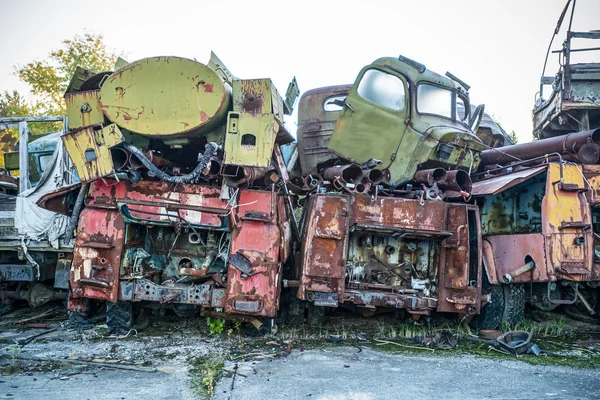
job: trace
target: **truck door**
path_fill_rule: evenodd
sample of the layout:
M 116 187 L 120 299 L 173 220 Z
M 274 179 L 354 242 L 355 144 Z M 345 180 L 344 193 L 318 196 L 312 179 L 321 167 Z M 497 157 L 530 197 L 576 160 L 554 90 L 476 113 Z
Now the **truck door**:
M 442 242 L 440 262 L 438 293 L 438 311 L 443 312 L 466 313 L 477 313 L 480 304 L 479 299 L 481 292 L 481 237 L 479 211 L 476 206 L 453 204 L 448 204 L 446 214 L 447 230 L 455 234 Z
M 410 114 L 409 107 L 408 84 L 402 75 L 371 67 L 362 70 L 345 101 L 344 109 L 335 127 L 329 143 L 329 149 L 344 158 L 361 163 L 373 158 L 383 161 L 382 168 L 389 167 L 394 158 L 407 126 L 406 123 Z
M 560 165 L 556 162 L 549 165 L 546 184 L 546 195 L 542 203 L 543 232 L 546 238 L 546 250 L 550 253 L 551 264 L 559 277 L 574 280 L 589 280 L 593 264 L 593 242 L 592 219 L 589 205 L 584 193 L 586 188 L 578 165 Z
M 301 283 L 298 294 L 299 299 L 312 301 L 319 306 L 337 306 L 338 302 L 343 302 L 349 234 L 348 227 L 348 200 L 346 196 L 318 194 L 310 197 L 303 235 L 302 256 L 301 254 L 302 272 Z

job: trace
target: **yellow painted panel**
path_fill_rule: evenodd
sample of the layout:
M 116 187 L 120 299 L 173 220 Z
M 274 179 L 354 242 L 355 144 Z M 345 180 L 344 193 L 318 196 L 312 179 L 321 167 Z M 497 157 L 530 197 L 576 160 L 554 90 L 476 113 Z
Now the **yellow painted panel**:
M 120 143 L 124 140 L 123 136 L 119 129 L 114 123 L 100 130 L 94 130 L 93 127 L 87 127 L 74 131 L 62 136 L 62 140 L 69 155 L 82 182 L 87 182 L 110 175 L 114 173 L 110 148 Z
M 99 97 L 99 90 L 94 91 L 89 91 L 69 93 L 65 94 L 65 98 L 68 120 L 69 130 L 72 130 L 91 125 L 103 123 L 104 121 L 104 116 Z
M 248 113 L 230 112 L 228 117 L 227 130 L 225 141 L 225 158 L 224 163 L 236 165 L 266 167 L 270 166 L 273 148 L 279 127 L 275 122 L 273 114 L 259 114 L 253 115 Z

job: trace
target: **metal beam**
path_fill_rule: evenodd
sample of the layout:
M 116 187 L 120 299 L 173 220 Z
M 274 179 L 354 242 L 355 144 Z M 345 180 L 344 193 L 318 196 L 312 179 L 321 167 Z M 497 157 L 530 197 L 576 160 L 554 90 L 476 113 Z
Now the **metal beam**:
M 30 188 L 29 175 L 29 168 L 28 145 L 28 139 L 29 133 L 27 125 L 27 121 L 22 120 L 18 122 L 19 128 L 19 181 L 20 185 L 19 189 L 20 193 L 25 191 Z
M 26 117 L 12 117 L 0 118 L 0 124 L 17 124 L 23 122 L 63 122 L 65 118 L 64 116 L 28 116 Z

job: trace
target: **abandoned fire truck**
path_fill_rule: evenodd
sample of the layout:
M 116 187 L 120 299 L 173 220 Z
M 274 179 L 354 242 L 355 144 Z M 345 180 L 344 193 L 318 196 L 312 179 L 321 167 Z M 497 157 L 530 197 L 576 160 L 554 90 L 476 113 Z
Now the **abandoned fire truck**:
M 194 315 L 201 309 L 203 315 L 240 319 L 268 329 L 278 311 L 282 277 L 282 266 L 290 254 L 294 226 L 289 217 L 292 203 L 286 188 L 287 174 L 279 146 L 294 140 L 283 125 L 283 114 L 290 114 L 298 92 L 295 78 L 289 86 L 286 101 L 282 99 L 270 79 L 236 79 L 213 53 L 207 66 L 192 60 L 170 56 L 148 58 L 116 66 L 115 71 L 96 74 L 83 69 L 77 70 L 65 95 L 69 119 L 69 131 L 62 139 L 81 180 L 80 184 L 56 192 L 41 199 L 40 204 L 49 209 L 65 212 L 66 204 L 73 204 L 72 218 L 77 220 L 68 307 L 74 320 L 84 318 L 89 299 L 106 300 L 107 325 L 111 333 L 126 333 L 133 325 L 147 325 L 149 308 L 172 309 L 179 315 Z
M 15 302 L 26 302 L 34 308 L 53 300 L 63 300 L 67 297 L 69 268 L 71 264 L 73 240 L 62 240 L 67 234 L 70 221 L 68 217 L 37 207 L 36 202 L 41 196 L 61 187 L 69 185 L 76 181 L 77 177 L 70 172 L 72 165 L 68 156 L 60 144 L 60 135 L 65 132 L 57 132 L 37 135 L 36 140 L 31 140 L 30 124 L 41 123 L 64 123 L 64 117 L 15 117 L 11 118 L 0 118 L 0 129 L 16 126 L 19 131 L 19 150 L 4 153 L 6 173 L 0 176 L 0 254 L 0 315 L 10 311 Z M 17 173 L 17 178 L 10 173 Z
M 582 164 L 575 156 L 585 146 L 600 144 L 600 130 L 592 130 L 481 152 L 482 171 L 472 175 L 473 183 L 471 194 L 480 209 L 482 226 L 482 251 L 485 274 L 484 289 L 490 296 L 491 303 L 483 309 L 479 321 L 483 327 L 495 326 L 502 321 L 514 323 L 522 318 L 526 302 L 540 309 L 552 310 L 561 305 L 578 305 L 588 317 L 598 314 L 597 288 L 600 284 L 600 261 L 594 249 L 595 237 L 598 233 L 596 207 L 599 201 L 594 194 L 600 187 L 600 169 L 595 164 Z
M 317 306 L 348 307 L 367 315 L 386 309 L 403 309 L 415 317 L 436 311 L 478 315 L 481 303 L 481 231 L 478 207 L 464 202 L 471 192 L 470 171 L 478 168 L 483 142 L 475 134 L 483 117 L 483 105 L 471 115 L 467 85 L 451 74 L 445 77 L 428 70 L 421 64 L 402 56 L 398 58 L 381 58 L 361 70 L 354 84 L 311 90 L 301 97 L 299 112 L 298 149 L 302 182 L 296 181 L 309 194 L 305 200 L 302 228 L 298 297 Z M 462 106 L 463 119 L 458 116 L 458 103 Z
M 579 132 L 568 136 L 483 151 L 473 132 L 490 148 L 511 143 L 500 128 L 491 124 L 482 127 L 483 113 L 478 109 L 475 117 L 463 114 L 470 127 L 457 117 L 456 99 L 462 96 L 463 110 L 470 109 L 463 82 L 433 74 L 420 65 L 402 58 L 379 60 L 362 70 L 354 84 L 315 89 L 304 94 L 300 100 L 298 144 L 301 169 L 296 168 L 297 182 L 309 194 L 304 210 L 299 297 L 320 306 L 349 307 L 368 315 L 381 310 L 401 308 L 416 316 L 436 310 L 469 315 L 476 327 L 490 329 L 502 323 L 514 324 L 522 318 L 526 301 L 542 309 L 552 309 L 562 304 L 580 303 L 593 314 L 599 276 L 593 249 L 592 208 L 598 201 L 587 200 L 583 193 L 593 193 L 588 186 L 600 185 L 600 169 L 580 162 L 597 163 L 584 149 L 599 144 L 600 131 Z M 397 121 L 388 125 L 400 127 L 384 146 L 371 146 L 372 137 L 385 139 L 385 125 L 377 125 L 381 118 L 367 120 L 380 112 Z M 431 139 L 434 131 L 449 133 L 453 128 L 469 140 L 451 144 Z M 453 158 L 440 158 L 440 148 L 461 151 L 470 157 Z M 393 167 L 398 157 L 409 168 L 416 164 L 414 175 Z M 427 132 L 412 142 L 403 138 L 405 131 Z M 418 156 L 420 141 L 429 142 L 430 150 Z M 385 84 L 375 83 L 369 78 L 375 74 L 385 77 Z M 397 84 L 396 101 L 391 94 L 395 80 L 409 84 Z M 436 111 L 427 113 L 427 100 L 434 103 Z M 390 157 L 387 165 L 370 157 Z M 438 95 L 426 97 L 434 84 Z M 472 184 L 467 169 L 477 181 Z M 342 142 L 339 135 L 346 135 L 349 139 Z M 450 134 L 444 140 L 461 137 Z M 372 83 L 379 92 L 369 91 Z M 458 167 L 466 170 L 446 171 Z

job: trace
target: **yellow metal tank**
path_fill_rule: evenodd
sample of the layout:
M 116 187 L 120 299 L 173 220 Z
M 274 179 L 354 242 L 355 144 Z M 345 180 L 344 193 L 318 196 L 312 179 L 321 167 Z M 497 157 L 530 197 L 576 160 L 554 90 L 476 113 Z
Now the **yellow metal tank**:
M 108 119 L 124 129 L 143 135 L 164 138 L 177 137 L 203 134 L 225 123 L 231 99 L 230 89 L 212 69 L 196 61 L 178 57 L 165 56 L 142 59 L 128 64 L 114 72 L 103 85 L 100 92 L 102 110 Z

